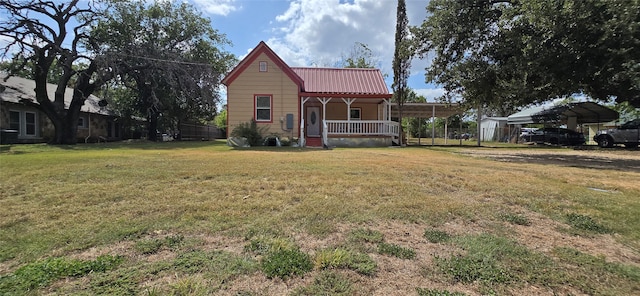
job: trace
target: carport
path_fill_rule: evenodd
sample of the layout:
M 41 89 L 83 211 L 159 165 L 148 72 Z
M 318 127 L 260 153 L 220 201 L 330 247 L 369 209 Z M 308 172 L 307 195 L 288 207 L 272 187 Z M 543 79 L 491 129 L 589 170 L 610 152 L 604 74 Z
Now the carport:
M 578 124 L 600 123 L 613 121 L 619 118 L 618 112 L 606 107 L 593 102 L 580 102 L 557 106 L 540 106 L 527 109 L 511 115 L 507 117 L 507 123 L 510 125 L 535 124 L 543 123 L 544 124 L 566 124 L 568 129 L 575 130 Z
M 434 103 L 424 102 L 426 103 L 404 103 L 402 110 L 403 117 L 411 117 L 420 119 L 433 118 L 447 118 L 453 115 L 464 113 L 460 105 L 461 104 Z M 392 117 L 398 118 L 399 116 L 398 104 L 393 104 L 391 107 L 391 113 Z M 432 125 L 432 145 L 435 145 L 435 125 Z M 445 135 L 447 132 L 447 126 L 445 122 Z M 420 138 L 418 138 L 418 143 L 420 146 Z

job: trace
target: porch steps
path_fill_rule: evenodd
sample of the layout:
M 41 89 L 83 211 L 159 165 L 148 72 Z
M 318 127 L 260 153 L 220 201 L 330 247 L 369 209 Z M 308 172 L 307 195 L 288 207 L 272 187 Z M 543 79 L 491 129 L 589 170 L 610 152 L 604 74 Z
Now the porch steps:
M 311 138 L 306 138 L 306 144 L 304 144 L 308 147 L 322 147 L 322 138 L 321 138 L 309 137 Z

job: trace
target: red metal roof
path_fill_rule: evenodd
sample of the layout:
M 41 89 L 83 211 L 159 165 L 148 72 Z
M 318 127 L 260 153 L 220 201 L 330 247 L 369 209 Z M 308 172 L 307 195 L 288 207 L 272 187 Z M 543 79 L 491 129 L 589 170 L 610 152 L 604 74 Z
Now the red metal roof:
M 391 97 L 380 70 L 376 69 L 340 68 L 321 68 L 299 67 L 290 67 L 304 82 L 304 92 L 308 93 L 329 94 L 345 94 L 368 95 L 381 95 L 385 97 Z

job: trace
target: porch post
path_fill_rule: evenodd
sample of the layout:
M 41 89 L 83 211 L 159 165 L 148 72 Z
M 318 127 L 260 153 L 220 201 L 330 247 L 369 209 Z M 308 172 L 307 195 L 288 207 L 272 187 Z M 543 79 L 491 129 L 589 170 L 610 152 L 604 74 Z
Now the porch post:
M 357 99 L 353 98 L 346 98 L 348 99 L 342 98 L 343 102 L 347 105 L 347 122 L 348 120 L 347 127 L 347 133 L 351 134 L 351 127 L 350 120 L 351 122 L 350 113 L 351 108 L 350 107 L 353 102 Z
M 326 137 L 327 133 L 326 114 L 326 104 L 331 101 L 331 98 L 325 98 L 327 97 L 319 98 L 321 97 L 316 97 L 317 100 L 322 103 L 323 108 L 322 113 L 322 125 L 323 145 L 328 146 L 328 140 Z
M 311 98 L 309 97 L 300 97 L 301 102 L 300 119 L 300 132 L 299 145 L 300 147 L 304 147 L 306 143 L 305 132 L 304 133 L 305 127 L 304 129 L 305 124 L 304 113 L 304 104 Z

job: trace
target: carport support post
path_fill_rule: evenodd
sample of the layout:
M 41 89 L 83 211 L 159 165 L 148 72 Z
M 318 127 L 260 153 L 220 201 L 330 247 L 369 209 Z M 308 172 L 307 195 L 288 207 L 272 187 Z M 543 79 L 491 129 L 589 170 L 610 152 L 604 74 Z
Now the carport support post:
M 435 145 L 435 112 L 435 105 L 432 105 L 432 146 Z
M 480 135 L 481 127 L 481 122 L 482 106 L 480 105 L 478 106 L 477 121 L 477 146 L 480 147 L 481 145 L 481 139 Z

